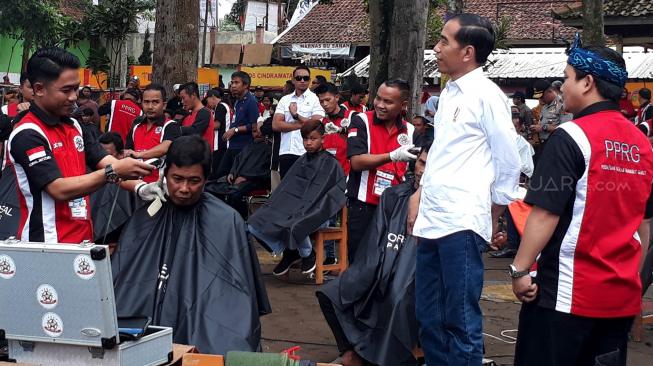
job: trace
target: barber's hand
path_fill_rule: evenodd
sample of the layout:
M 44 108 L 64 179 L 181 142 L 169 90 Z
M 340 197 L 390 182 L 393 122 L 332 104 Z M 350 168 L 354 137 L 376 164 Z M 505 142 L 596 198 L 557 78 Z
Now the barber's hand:
M 154 166 L 132 158 L 130 156 L 112 163 L 112 167 L 114 172 L 123 180 L 136 179 L 139 177 L 148 176 L 155 168 Z
M 490 249 L 495 250 L 499 250 L 503 248 L 507 242 L 507 233 L 502 231 L 500 231 L 493 235 L 490 245 L 489 244 Z
M 409 199 L 409 203 L 407 219 L 407 231 L 408 235 L 412 235 L 413 228 L 419 211 L 419 207 L 421 196 L 421 189 L 412 194 Z
M 235 134 L 235 128 L 229 128 L 231 129 L 227 130 L 223 136 L 223 140 L 226 141 L 230 140 Z
M 332 134 L 339 133 L 341 132 L 341 128 L 336 125 L 332 122 L 328 122 L 325 126 L 325 134 Z
M 532 302 L 537 297 L 538 285 L 532 282 L 532 278 L 529 274 L 516 279 L 512 279 L 512 284 L 513 292 L 519 301 L 526 302 Z
M 229 174 L 226 179 L 229 184 L 233 184 L 234 180 L 234 176 L 233 174 Z
M 148 183 L 142 182 L 136 186 L 136 192 L 139 198 L 144 201 L 152 201 L 158 198 L 163 202 L 166 202 L 165 194 L 166 194 L 163 182 L 161 180 L 152 183 Z
M 405 145 L 398 148 L 390 153 L 390 159 L 394 162 L 406 162 L 416 160 L 418 157 L 409 151 L 415 147 L 412 143 L 408 145 Z
M 29 109 L 31 104 L 29 103 L 31 102 L 24 102 L 17 105 L 17 110 L 19 113 L 25 111 Z

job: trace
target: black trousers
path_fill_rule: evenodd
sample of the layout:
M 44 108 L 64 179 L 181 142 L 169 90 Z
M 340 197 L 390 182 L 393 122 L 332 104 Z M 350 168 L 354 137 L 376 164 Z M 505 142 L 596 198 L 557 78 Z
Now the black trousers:
M 348 199 L 347 208 L 348 206 L 348 220 L 347 224 L 348 234 L 348 254 L 349 266 L 354 262 L 357 249 L 365 234 L 368 227 L 374 216 L 377 206 L 369 204 L 353 199 Z
M 279 158 L 279 173 L 282 180 L 288 171 L 292 166 L 300 157 L 301 156 L 285 154 L 287 155 L 280 155 Z
M 516 345 L 514 366 L 626 366 L 628 333 L 631 327 L 634 317 L 616 318 L 589 318 L 572 315 L 541 307 L 533 303 L 523 304 L 520 312 L 519 321 L 518 337 Z
M 243 150 L 241 149 L 227 149 L 221 160 L 217 173 L 216 172 L 217 179 L 221 178 L 229 174 L 233 165 L 234 160 L 238 154 Z

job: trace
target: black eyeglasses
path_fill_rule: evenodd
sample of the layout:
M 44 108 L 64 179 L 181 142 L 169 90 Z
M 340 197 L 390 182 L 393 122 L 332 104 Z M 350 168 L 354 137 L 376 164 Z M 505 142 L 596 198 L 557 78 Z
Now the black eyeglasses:
M 306 81 L 306 82 L 310 80 L 311 79 L 310 76 L 295 76 L 294 79 L 299 82 L 300 81 Z

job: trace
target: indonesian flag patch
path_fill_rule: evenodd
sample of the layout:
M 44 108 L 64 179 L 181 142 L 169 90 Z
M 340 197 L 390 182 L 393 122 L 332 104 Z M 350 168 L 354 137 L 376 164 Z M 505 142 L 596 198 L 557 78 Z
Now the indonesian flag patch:
M 348 138 L 355 137 L 357 137 L 357 128 L 351 128 L 348 133 Z
M 30 162 L 32 162 L 38 159 L 42 158 L 46 156 L 45 148 L 43 146 L 39 146 L 26 151 L 26 153 Z

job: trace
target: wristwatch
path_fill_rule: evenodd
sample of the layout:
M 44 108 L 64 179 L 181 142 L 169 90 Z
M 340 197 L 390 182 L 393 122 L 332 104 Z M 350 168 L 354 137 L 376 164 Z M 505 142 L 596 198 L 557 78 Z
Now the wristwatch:
M 548 127 L 545 123 L 542 127 L 542 131 L 547 132 L 548 128 Z
M 510 264 L 509 267 L 509 276 L 513 279 L 517 279 L 530 274 L 529 270 L 519 271 L 517 271 L 517 268 L 512 264 Z
M 117 173 L 115 173 L 113 169 L 111 164 L 110 164 L 105 167 L 105 178 L 107 183 L 116 184 L 120 182 L 120 178 Z
M 237 127 L 235 127 L 234 131 L 237 135 L 239 132 L 239 128 Z

